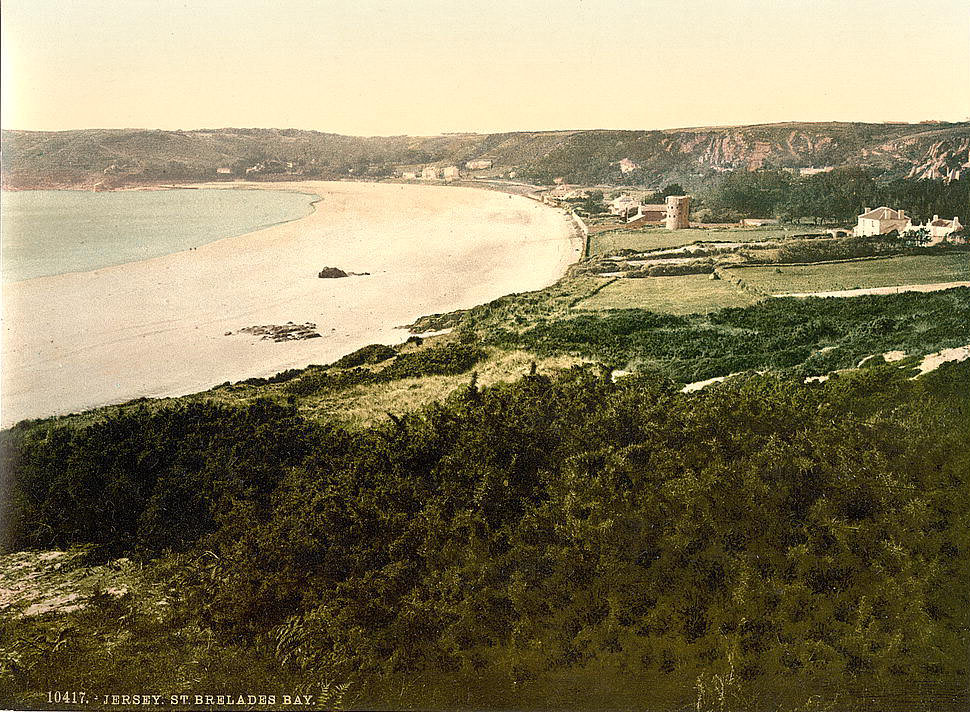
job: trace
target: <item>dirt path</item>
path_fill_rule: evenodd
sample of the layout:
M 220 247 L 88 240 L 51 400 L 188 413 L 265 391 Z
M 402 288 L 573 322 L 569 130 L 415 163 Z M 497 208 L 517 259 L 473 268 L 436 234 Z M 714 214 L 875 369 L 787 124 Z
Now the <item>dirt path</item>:
M 949 282 L 925 284 L 916 284 L 832 291 L 828 291 L 805 293 L 782 293 L 770 295 L 774 297 L 851 297 L 867 295 L 882 295 L 906 292 L 930 292 L 959 287 L 970 287 L 970 281 Z

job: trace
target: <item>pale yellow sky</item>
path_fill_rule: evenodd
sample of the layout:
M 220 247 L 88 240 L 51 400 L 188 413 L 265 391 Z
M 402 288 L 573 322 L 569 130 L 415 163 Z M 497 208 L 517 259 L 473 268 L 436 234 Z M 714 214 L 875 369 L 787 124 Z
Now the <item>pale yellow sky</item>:
M 359 135 L 426 134 L 574 128 L 660 128 L 804 120 L 905 121 L 970 119 L 970 7 L 965 0 L 882 1 L 866 0 L 679 0 L 473 0 L 328 0 L 2 0 L 2 127 L 48 130 L 102 127 L 191 128 L 235 126 L 300 128 Z

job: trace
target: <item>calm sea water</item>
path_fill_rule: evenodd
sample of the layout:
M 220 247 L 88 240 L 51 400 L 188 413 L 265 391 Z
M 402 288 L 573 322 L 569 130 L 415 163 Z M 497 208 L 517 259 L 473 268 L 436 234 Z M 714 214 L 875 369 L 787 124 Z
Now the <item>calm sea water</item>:
M 2 280 L 7 282 L 78 271 L 84 271 L 165 255 L 305 216 L 311 212 L 315 196 L 284 191 L 184 189 L 180 190 L 107 192 L 51 191 L 4 192 L 0 198 L 0 219 L 2 223 Z

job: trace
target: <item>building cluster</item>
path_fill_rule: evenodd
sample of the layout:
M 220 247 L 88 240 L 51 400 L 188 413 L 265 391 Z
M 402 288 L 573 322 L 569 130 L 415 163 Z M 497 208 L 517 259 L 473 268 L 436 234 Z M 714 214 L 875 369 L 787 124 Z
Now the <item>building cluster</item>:
M 683 229 L 689 227 L 690 197 L 685 195 L 667 196 L 663 204 L 642 204 L 639 199 L 624 193 L 607 203 L 609 214 L 625 219 L 630 227 L 652 224 L 662 225 L 669 229 Z M 564 203 L 585 200 L 590 197 L 590 191 L 584 188 L 559 184 L 552 190 L 542 194 L 541 199 L 544 203 L 560 206 Z
M 624 194 L 614 199 L 609 205 L 611 214 L 624 218 L 629 223 L 637 222 L 638 224 L 661 223 L 668 229 L 683 229 L 689 227 L 690 197 L 685 195 L 677 196 L 667 196 L 664 204 L 643 204 L 628 195 Z
M 863 213 L 858 216 L 857 223 L 853 231 L 854 236 L 874 236 L 887 234 L 896 231 L 899 235 L 916 233 L 924 231 L 929 240 L 930 245 L 938 243 L 955 233 L 963 229 L 958 216 L 946 219 L 934 214 L 933 219 L 924 224 L 913 223 L 911 218 L 905 214 L 904 210 L 882 206 L 874 209 L 865 208 Z
M 420 171 L 405 171 L 400 175 L 404 179 L 441 180 L 458 180 L 461 176 L 461 172 L 458 166 L 454 165 L 439 166 L 435 165 L 427 165 Z M 465 169 L 472 171 L 490 169 L 493 165 L 492 159 L 480 159 L 482 158 L 469 161 L 465 163 Z

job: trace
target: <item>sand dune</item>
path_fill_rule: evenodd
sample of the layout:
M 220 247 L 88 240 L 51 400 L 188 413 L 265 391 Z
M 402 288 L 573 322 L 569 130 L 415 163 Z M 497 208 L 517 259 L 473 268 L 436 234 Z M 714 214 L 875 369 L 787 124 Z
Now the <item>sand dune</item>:
M 313 214 L 303 219 L 159 258 L 87 272 L 39 278 L 3 286 L 2 425 L 7 426 L 23 418 L 65 413 L 144 396 L 167 396 L 195 392 L 228 380 L 268 375 L 287 368 L 327 362 L 370 342 L 401 342 L 409 334 L 395 327 L 425 314 L 472 306 L 511 292 L 535 289 L 553 283 L 580 254 L 572 224 L 563 212 L 517 196 L 465 188 L 389 184 L 304 182 L 265 187 L 315 192 L 322 197 Z M 314 322 L 323 338 L 278 343 L 235 332 L 244 326 Z M 320 280 L 316 273 L 326 265 L 371 275 Z

